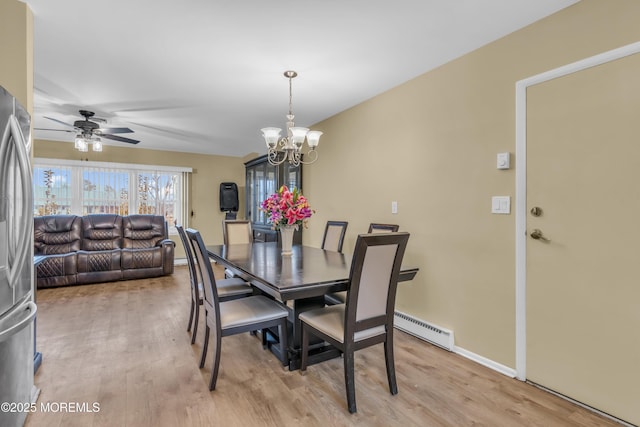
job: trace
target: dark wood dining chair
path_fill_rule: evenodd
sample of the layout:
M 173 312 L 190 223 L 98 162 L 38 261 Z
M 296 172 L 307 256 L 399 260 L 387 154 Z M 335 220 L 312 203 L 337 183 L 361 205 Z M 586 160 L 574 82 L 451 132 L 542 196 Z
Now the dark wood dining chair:
M 220 362 L 222 337 L 274 327 L 278 326 L 278 335 L 283 365 L 287 365 L 288 361 L 288 338 L 287 322 L 288 310 L 281 304 L 264 296 L 260 295 L 226 301 L 220 301 L 213 271 L 205 245 L 198 230 L 188 229 L 184 230 L 192 244 L 203 282 L 204 297 L 203 302 L 206 322 L 205 337 L 200 362 L 200 368 L 204 367 L 207 353 L 211 328 L 214 329 L 215 350 L 209 386 L 209 390 L 214 390 L 216 385 Z
M 344 238 L 348 224 L 348 222 L 344 221 L 327 221 L 323 238 L 322 245 L 322 249 L 328 250 L 336 252 L 342 252 L 343 242 L 344 244 Z
M 368 231 L 368 233 L 377 233 L 394 232 L 398 232 L 399 228 L 399 225 L 393 224 L 371 223 L 370 223 Z
M 392 224 L 370 223 L 368 231 L 369 234 L 374 233 L 384 233 L 397 232 L 400 225 Z M 325 302 L 327 305 L 344 304 L 346 301 L 347 295 L 345 291 L 332 293 L 325 295 Z
M 356 413 L 356 405 L 354 369 L 354 355 L 355 351 L 384 342 L 387 375 L 389 388 L 392 395 L 397 394 L 393 347 L 393 319 L 397 284 L 402 261 L 410 233 L 401 233 L 367 234 L 359 235 L 356 242 L 350 273 L 346 304 L 334 305 L 302 312 L 299 316 L 302 326 L 301 371 L 305 371 L 307 367 L 310 334 L 318 337 L 338 348 L 343 354 L 346 393 L 349 412 Z
M 322 243 L 322 249 L 329 250 L 341 253 L 344 241 L 344 238 L 348 224 L 346 221 L 327 221 Z M 346 296 L 346 292 L 339 292 L 335 293 L 332 293 L 325 295 L 325 304 L 330 305 L 344 303 Z
M 253 238 L 251 222 L 248 220 L 223 220 L 223 241 L 225 245 L 236 244 L 247 244 L 253 242 Z
M 201 279 L 192 250 L 192 246 L 189 241 L 182 226 L 176 225 L 179 234 L 186 254 L 189 273 L 191 292 L 191 305 L 187 331 L 192 331 L 191 345 L 195 343 L 198 327 L 200 306 L 203 305 L 203 288 Z M 221 301 L 230 300 L 252 295 L 254 290 L 252 286 L 240 278 L 234 278 L 230 279 L 223 279 L 216 282 L 219 297 Z
M 253 234 L 251 221 L 247 220 L 223 220 L 223 242 L 225 246 L 232 244 L 247 244 L 253 242 Z M 228 278 L 237 277 L 237 272 L 227 268 L 224 275 Z

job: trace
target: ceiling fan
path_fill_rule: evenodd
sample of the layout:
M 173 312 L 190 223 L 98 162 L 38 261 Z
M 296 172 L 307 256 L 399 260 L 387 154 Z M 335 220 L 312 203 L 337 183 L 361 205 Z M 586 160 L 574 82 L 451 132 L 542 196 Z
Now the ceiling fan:
M 69 127 L 71 127 L 75 130 L 57 129 L 50 129 L 36 128 L 35 130 L 55 131 L 72 132 L 76 132 L 79 137 L 90 139 L 94 136 L 132 144 L 138 144 L 140 141 L 129 138 L 118 136 L 113 134 L 129 133 L 133 133 L 134 131 L 126 127 L 108 128 L 102 128 L 97 122 L 106 122 L 106 120 L 100 118 L 94 117 L 95 113 L 87 110 L 79 110 L 80 115 L 84 117 L 84 120 L 77 120 L 72 125 L 57 119 L 45 116 L 43 117 Z

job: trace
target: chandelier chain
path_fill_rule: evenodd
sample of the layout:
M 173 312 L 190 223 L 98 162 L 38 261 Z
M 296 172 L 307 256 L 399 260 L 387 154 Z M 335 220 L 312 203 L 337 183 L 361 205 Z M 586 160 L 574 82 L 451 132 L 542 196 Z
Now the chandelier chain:
M 289 80 L 289 115 L 292 116 L 293 116 L 292 103 L 292 78 L 290 75 Z

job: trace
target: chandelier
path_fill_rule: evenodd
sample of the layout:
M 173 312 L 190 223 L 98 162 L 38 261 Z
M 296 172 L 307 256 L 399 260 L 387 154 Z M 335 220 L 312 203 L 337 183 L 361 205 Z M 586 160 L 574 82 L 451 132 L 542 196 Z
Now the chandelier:
M 282 130 L 280 128 L 270 127 L 261 129 L 264 138 L 268 149 L 268 162 L 273 165 L 278 165 L 287 161 L 294 166 L 298 166 L 301 164 L 310 164 L 316 162 L 318 154 L 316 150 L 322 132 L 318 131 L 312 131 L 307 128 L 294 126 L 294 117 L 292 109 L 292 79 L 297 76 L 297 72 L 293 71 L 285 71 L 284 76 L 289 79 L 289 109 L 286 126 L 287 130 L 287 136 L 281 138 L 280 134 Z M 306 155 L 311 159 L 308 161 L 302 161 L 302 148 L 306 138 L 309 149 Z
M 103 148 L 102 143 L 100 138 L 90 134 L 80 133 L 76 135 L 75 142 L 75 148 L 81 152 L 87 152 L 90 144 L 92 145 L 92 151 L 97 152 L 102 152 Z

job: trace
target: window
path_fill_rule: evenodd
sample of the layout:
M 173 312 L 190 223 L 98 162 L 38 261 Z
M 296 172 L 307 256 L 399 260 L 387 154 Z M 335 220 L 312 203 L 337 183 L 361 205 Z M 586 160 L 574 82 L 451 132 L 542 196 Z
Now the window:
M 71 188 L 71 169 L 67 167 L 47 167 L 41 168 L 34 166 L 34 215 L 39 216 L 57 214 L 67 214 L 71 213 L 71 205 L 72 201 Z
M 109 213 L 122 215 L 126 215 L 130 212 L 129 205 L 129 193 L 130 172 L 123 170 L 111 170 L 99 168 L 83 168 L 82 173 L 82 206 L 81 211 L 83 215 L 94 213 Z
M 133 213 L 163 215 L 169 224 L 171 234 L 175 234 L 174 224 L 184 224 L 187 208 L 187 198 L 186 189 L 191 168 L 166 167 L 98 162 L 71 161 L 48 159 L 34 159 L 34 215 L 70 214 L 83 215 L 95 213 L 110 213 L 122 215 Z

